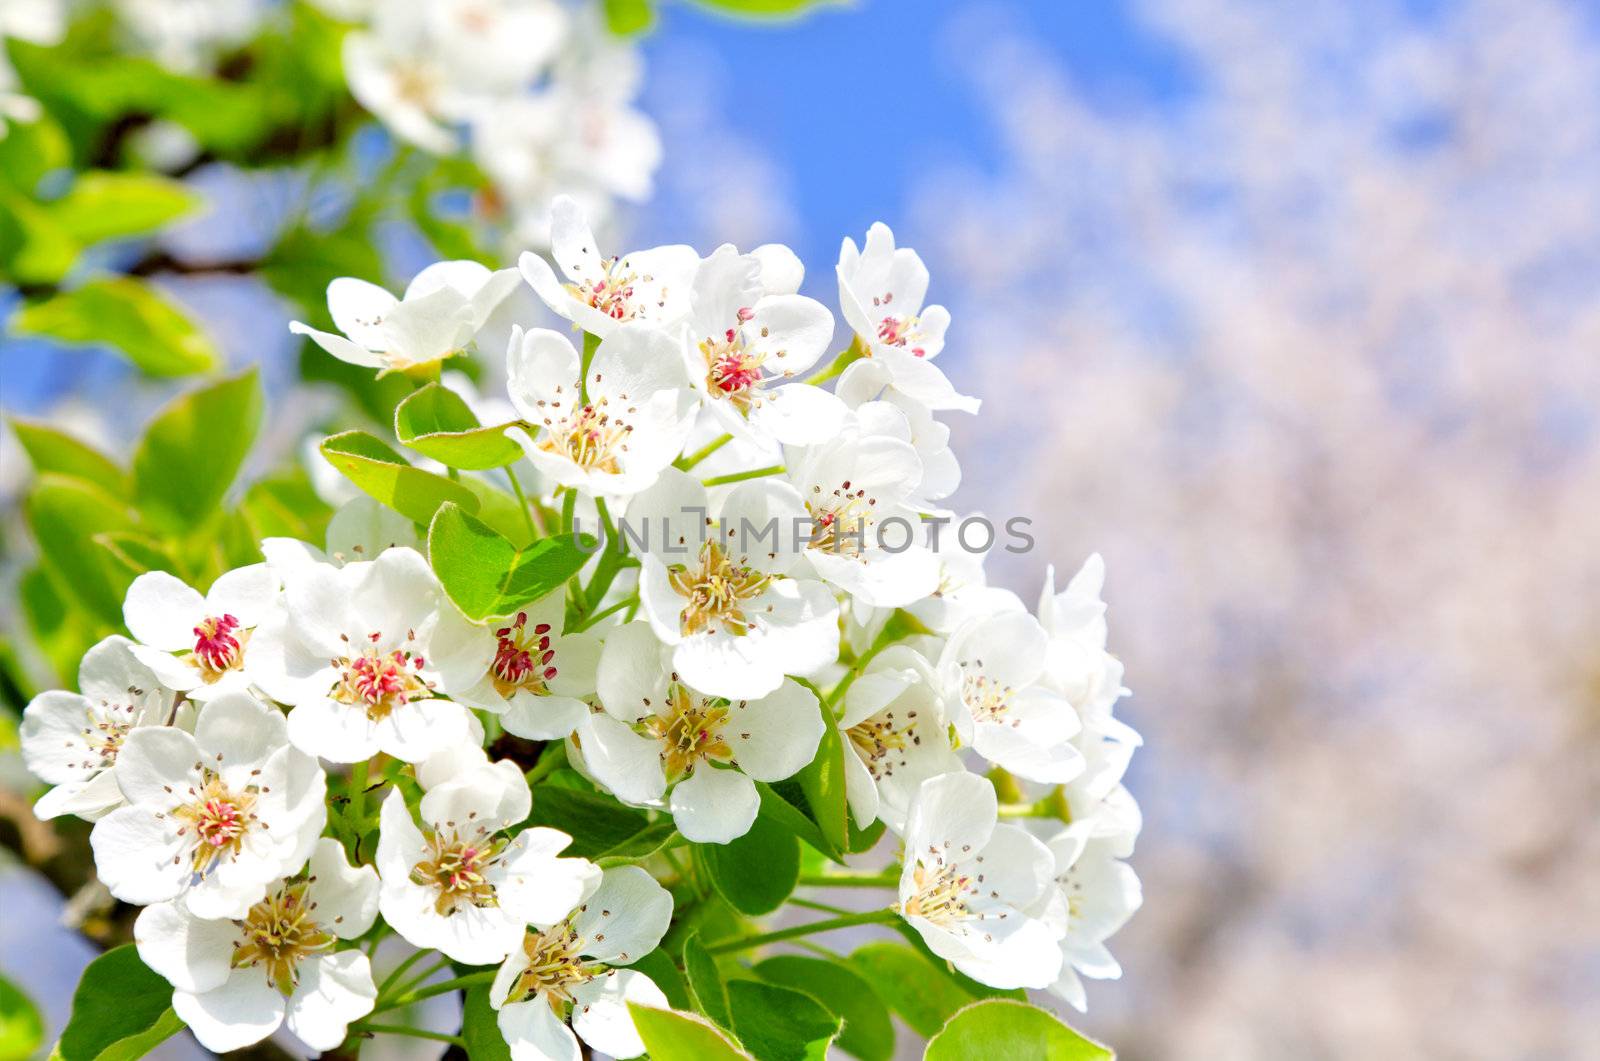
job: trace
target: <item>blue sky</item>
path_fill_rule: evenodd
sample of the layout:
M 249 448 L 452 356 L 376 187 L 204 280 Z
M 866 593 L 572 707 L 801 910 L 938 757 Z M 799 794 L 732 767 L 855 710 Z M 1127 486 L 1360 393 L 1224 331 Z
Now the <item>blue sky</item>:
M 795 247 L 809 264 L 831 262 L 842 234 L 860 235 L 874 219 L 904 228 L 909 193 L 928 166 L 983 167 L 995 147 L 990 130 L 955 59 L 961 19 L 1002 20 L 1029 33 L 1052 54 L 1090 100 L 1107 107 L 1172 105 L 1181 99 L 1189 82 L 1184 59 L 1138 22 L 1130 3 L 1081 0 L 861 0 L 853 4 L 826 6 L 798 21 L 773 24 L 727 20 L 683 3 L 668 5 L 645 49 L 647 61 L 682 53 L 714 55 L 723 68 L 723 95 L 715 104 L 730 124 L 771 158 L 790 183 L 803 227 Z M 656 97 L 647 86 L 646 106 Z

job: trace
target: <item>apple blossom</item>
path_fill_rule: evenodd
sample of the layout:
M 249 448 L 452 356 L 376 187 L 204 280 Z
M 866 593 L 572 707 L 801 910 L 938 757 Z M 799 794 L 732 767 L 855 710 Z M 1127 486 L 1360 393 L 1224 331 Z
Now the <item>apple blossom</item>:
M 600 631 L 562 633 L 566 612 L 567 596 L 564 586 L 508 618 L 490 621 L 496 641 L 495 654 L 477 683 L 455 695 L 461 702 L 498 714 L 502 726 L 510 733 L 532 740 L 562 739 L 573 731 L 589 710 L 582 697 L 594 693 L 601 646 Z
M 578 732 L 584 763 L 596 779 L 625 802 L 647 803 L 667 798 L 678 831 L 697 843 L 726 843 L 749 831 L 760 801 L 754 781 L 777 781 L 791 776 L 812 760 L 824 728 L 816 696 L 793 680 L 784 678 L 774 692 L 752 700 L 710 696 L 687 685 L 671 667 L 666 650 L 646 623 L 633 622 L 610 633 L 600 661 L 599 697 L 605 712 L 591 714 Z
M 1055 982 L 1062 966 L 1059 930 L 1047 919 L 1030 913 L 1050 884 L 1053 861 L 1049 848 L 1019 827 L 997 823 L 997 802 L 991 782 L 968 772 L 942 774 L 923 782 L 910 808 L 905 831 L 906 858 L 899 885 L 898 913 L 915 929 L 933 952 L 972 978 L 996 988 L 1045 987 Z
M 634 865 L 604 870 L 598 889 L 558 925 L 528 931 L 497 973 L 490 991 L 490 1003 L 498 1012 L 498 1024 L 515 1061 L 542 1061 L 575 1057 L 580 1049 L 574 1033 L 592 1050 L 616 1058 L 634 1058 L 646 1050 L 626 1006 L 630 1003 L 667 1008 L 666 995 L 643 973 L 625 967 L 654 950 L 669 926 L 673 908 L 671 895 L 644 870 Z
M 90 840 L 100 878 L 115 898 L 142 905 L 182 898 L 187 910 L 201 918 L 242 918 L 265 893 L 268 884 L 296 870 L 305 861 L 326 820 L 325 777 L 315 760 L 287 745 L 284 716 L 249 695 L 235 692 L 211 700 L 201 709 L 193 735 L 175 727 L 141 727 L 127 733 L 113 768 L 125 803 L 96 822 Z
M 329 312 L 342 335 L 321 331 L 297 321 L 290 324 L 291 333 L 307 335 L 335 358 L 357 365 L 395 372 L 431 364 L 462 353 L 517 283 L 516 271 L 508 269 L 491 273 L 486 267 L 471 261 L 452 261 L 433 264 L 416 275 L 399 300 L 381 287 L 360 279 L 342 277 L 330 282 L 327 293 Z
M 1122 969 L 1105 945 L 1105 940 L 1122 928 L 1143 902 L 1140 881 L 1127 864 L 1117 858 L 1113 842 L 1094 837 L 1088 824 L 1075 821 L 1046 842 L 1054 862 L 1054 882 L 1036 906 L 1035 915 L 1056 923 L 1062 935 L 1060 946 L 1063 960 L 1059 977 L 1048 989 L 1081 1011 L 1086 1010 L 1086 996 L 1080 975 L 1095 979 L 1117 979 Z
M 951 746 L 940 693 L 933 669 L 923 657 L 905 645 L 893 645 L 877 654 L 846 691 L 838 723 L 844 749 L 844 777 L 847 799 L 857 826 L 864 829 L 880 818 L 895 832 L 904 831 L 907 810 L 925 779 L 963 768 Z
M 265 563 L 232 570 L 218 577 L 204 596 L 166 571 L 145 572 L 130 584 L 123 607 L 124 621 L 138 643 L 128 649 L 168 687 L 199 701 L 249 688 L 251 677 L 247 664 L 252 658 L 250 644 L 255 628 L 272 617 L 278 603 L 279 579 Z
M 293 707 L 288 718 L 288 737 L 304 751 L 338 762 L 361 762 L 380 752 L 414 762 L 460 739 L 467 731 L 466 708 L 438 694 L 471 688 L 483 676 L 495 649 L 488 632 L 468 623 L 446 599 L 426 561 L 411 548 L 389 548 L 374 559 L 344 565 L 312 564 L 287 572 L 283 616 L 258 631 L 257 640 L 262 662 L 258 682 L 274 698 Z
M 531 800 L 525 783 L 513 790 L 493 768 L 474 768 L 430 790 L 422 797 L 420 829 L 398 788 L 391 791 L 382 806 L 377 861 L 381 881 L 380 908 L 387 923 L 415 946 L 435 949 L 467 965 L 500 962 L 517 946 L 527 924 L 554 925 L 597 888 L 600 869 L 584 859 L 557 857 L 572 838 L 554 829 L 533 826 L 510 837 L 503 832 L 527 817 Z
M 35 776 L 55 786 L 35 803 L 34 814 L 44 820 L 71 813 L 93 822 L 124 802 L 112 768 L 129 733 L 137 728 L 172 724 L 178 711 L 172 691 L 162 686 L 155 674 L 135 657 L 132 644 L 122 637 L 112 635 L 90 648 L 79 664 L 78 693 L 55 689 L 39 694 L 25 707 L 19 733 L 24 763 Z
M 1051 783 L 1069 782 L 1084 770 L 1084 757 L 1071 741 L 1081 730 L 1080 718 L 1067 698 L 1041 684 L 1048 638 L 1036 619 L 1024 612 L 1007 611 L 970 621 L 949 639 L 939 661 L 939 675 L 945 690 L 947 710 L 963 740 L 996 765 L 1029 780 Z
M 377 993 L 367 955 L 356 949 L 336 950 L 337 942 L 364 935 L 378 914 L 378 878 L 371 866 L 350 866 L 338 842 L 324 837 L 315 842 L 306 871 L 279 882 L 240 919 L 199 919 L 180 902 L 170 901 L 147 906 L 135 922 L 134 935 L 142 961 L 174 985 L 173 1007 L 205 1047 L 221 1053 L 259 1042 L 282 1025 L 312 1049 L 331 1051 L 345 1039 L 348 1023 L 370 1013 Z
M 642 536 L 640 587 L 641 610 L 659 639 L 672 647 L 672 666 L 689 685 L 713 695 L 748 698 L 767 695 L 780 685 L 786 673 L 807 675 L 836 657 L 838 608 L 828 588 L 814 579 L 790 576 L 801 560 L 796 544 L 797 528 L 807 527 L 806 509 L 792 485 L 771 479 L 736 483 L 722 499 L 716 520 L 705 517 L 710 505 L 706 488 L 689 474 L 668 467 L 650 489 L 636 496 L 627 508 L 628 525 Z
M 681 324 L 689 312 L 689 299 L 699 261 L 698 255 L 686 245 L 665 246 L 604 258 L 580 206 L 570 196 L 558 196 L 552 205 L 551 256 L 568 280 L 562 283 L 549 263 L 535 253 L 524 253 L 518 262 L 523 276 L 551 310 L 592 334 L 606 339 L 629 322 L 645 322 L 664 329 Z
M 690 428 L 695 399 L 671 338 L 665 333 L 646 324 L 632 323 L 617 327 L 599 343 L 583 377 L 580 356 L 566 337 L 546 329 L 534 329 L 513 337 L 508 359 L 509 389 L 513 403 L 536 434 L 516 426 L 505 434 L 522 446 L 531 464 L 560 484 L 593 494 L 626 495 L 646 489 L 677 454 Z

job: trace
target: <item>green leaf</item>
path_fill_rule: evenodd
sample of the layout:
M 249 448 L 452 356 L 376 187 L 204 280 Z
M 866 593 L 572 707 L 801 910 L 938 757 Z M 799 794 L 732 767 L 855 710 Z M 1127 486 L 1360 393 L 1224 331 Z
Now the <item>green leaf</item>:
M 951 979 L 911 947 L 891 942 L 870 942 L 859 947 L 850 955 L 849 962 L 877 992 L 880 998 L 916 1032 L 925 1037 L 935 1034 L 953 1014 L 974 1000 Z
M 71 1015 L 54 1052 L 63 1061 L 133 1061 L 175 1033 L 183 1025 L 170 1008 L 172 986 L 142 963 L 133 944 L 124 944 L 97 957 L 87 966 L 74 993 Z
M 498 1027 L 497 1016 L 490 1003 L 488 984 L 471 987 L 465 994 L 464 999 L 461 1033 L 469 1061 L 510 1061 L 510 1051 Z
M 73 268 L 81 248 L 54 220 L 42 206 L 0 183 L 0 276 L 21 284 L 53 284 L 58 282 Z M 11 324 L 21 334 L 20 313 Z
M 689 1010 L 693 1004 L 684 974 L 675 964 L 665 949 L 659 948 L 632 962 L 630 967 L 648 976 L 663 992 L 674 1009 Z
M 975 1003 L 960 1011 L 929 1041 L 924 1056 L 925 1061 L 984 1061 L 991 1058 L 1035 1058 L 1041 1061 L 1112 1061 L 1114 1054 L 1108 1048 L 1081 1035 L 1043 1009 L 1019 1001 L 994 999 Z
M 716 889 L 734 908 L 747 915 L 756 916 L 774 911 L 792 894 L 799 877 L 800 855 L 797 837 L 776 820 L 759 814 L 750 830 L 727 844 L 696 844 L 695 850 L 705 865 Z
M 428 524 L 444 504 L 453 503 L 471 512 L 477 509 L 478 501 L 471 491 L 459 483 L 412 466 L 402 456 L 376 437 L 362 431 L 349 431 L 326 438 L 320 447 L 325 459 L 358 487 L 378 501 L 419 523 Z
M 20 310 L 11 321 L 16 333 L 46 336 L 69 344 L 108 345 L 119 350 L 144 372 L 157 377 L 177 377 L 212 371 L 221 366 L 221 357 L 214 343 L 182 310 L 150 284 L 134 277 L 106 277 L 91 281 Z
M 613 799 L 593 792 L 540 783 L 532 789 L 532 809 L 526 825 L 552 827 L 573 836 L 573 843 L 563 852 L 566 856 L 595 859 L 631 850 L 631 845 L 654 843 L 651 852 L 661 845 L 649 838 L 661 835 L 657 824 L 652 824 L 643 812 L 624 807 Z
M 900 919 L 891 925 L 924 960 L 972 999 L 1006 998 L 1018 1001 L 1027 1001 L 1027 995 L 1023 989 L 1002 989 L 989 986 L 967 976 L 954 968 L 953 964 L 935 954 L 914 927 Z
M 191 532 L 216 512 L 250 450 L 262 417 L 263 399 L 257 370 L 253 367 L 240 374 L 186 393 L 167 405 L 146 429 L 133 458 L 134 496 L 139 507 L 151 520 L 176 532 Z
M 453 468 L 472 470 L 496 468 L 515 462 L 523 456 L 522 448 L 504 435 L 505 425 L 482 427 L 466 402 L 453 391 L 437 383 L 430 383 L 414 392 L 398 405 L 395 414 L 395 433 L 402 444 Z
M 65 195 L 45 205 L 50 216 L 76 241 L 85 244 L 149 233 L 190 212 L 199 204 L 200 198 L 179 182 L 151 173 L 93 171 L 80 176 Z
M 660 851 L 676 834 L 676 829 L 671 819 L 663 819 L 649 824 L 642 830 L 596 855 L 594 860 L 603 868 L 617 865 L 638 863 Z
M 695 934 L 684 941 L 683 954 L 685 976 L 696 1007 L 703 1014 L 723 1027 L 731 1027 L 731 1018 L 726 984 L 714 960 Z
M 758 1061 L 824 1061 L 829 1045 L 840 1032 L 840 1020 L 809 995 L 790 989 L 750 980 L 734 980 L 728 984 L 729 1002 L 736 1034 Z
M 864 830 L 858 829 L 852 819 L 848 824 L 848 836 L 845 850 L 849 853 L 856 854 L 863 853 L 873 848 L 886 830 L 886 823 L 881 818 Z
M 332 510 L 316 492 L 306 472 L 297 468 L 292 472 L 257 481 L 249 487 L 240 505 L 240 511 L 247 522 L 253 539 L 258 540 L 268 537 L 290 537 L 309 542 L 323 542 Z
M 843 1021 L 843 1028 L 837 1043 L 842 1049 L 865 1061 L 889 1061 L 894 1052 L 895 1032 L 887 1008 L 866 980 L 843 962 L 799 955 L 784 954 L 762 960 L 752 970 L 763 980 L 801 991 L 815 999 Z
M 641 33 L 650 28 L 654 20 L 654 15 L 649 0 L 604 0 L 604 10 L 607 27 L 611 32 L 620 36 L 631 36 Z
M 579 548 L 573 536 L 544 538 L 521 550 L 485 523 L 448 504 L 433 517 L 428 536 L 429 559 L 448 596 L 467 617 L 476 620 L 509 615 L 556 590 L 583 567 L 590 555 Z
M 804 795 L 797 785 L 790 782 L 780 782 L 775 784 L 757 783 L 761 801 L 760 814 L 774 820 L 818 851 L 837 862 L 841 860 L 840 853 L 823 835 L 817 825 L 798 804 L 804 802 Z
M 629 1003 L 630 1014 L 652 1061 L 751 1061 L 751 1055 L 742 1050 L 728 1034 L 698 1015 L 674 1010 L 665 1010 Z
M 180 567 L 161 542 L 148 536 L 132 532 L 103 532 L 94 536 L 94 540 L 107 551 L 113 562 L 133 576 L 157 570 L 180 574 Z
M 38 192 L 41 181 L 51 173 L 71 164 L 70 145 L 59 124 L 46 114 L 35 121 L 26 123 L 9 122 L 6 136 L 0 139 L 0 181 L 8 182 L 30 199 Z
M 128 488 L 127 475 L 112 459 L 83 441 L 43 423 L 12 418 L 11 427 L 38 474 L 54 473 L 91 482 L 113 496 L 125 496 Z
M 823 836 L 836 850 L 848 849 L 850 819 L 844 779 L 844 750 L 840 733 L 827 708 L 823 707 L 825 725 L 815 758 L 799 774 L 796 779 L 805 795 L 811 814 Z
M 120 568 L 113 567 L 109 554 L 94 539 L 100 533 L 132 530 L 132 516 L 122 502 L 87 482 L 51 474 L 43 476 L 24 502 L 26 520 L 56 586 L 72 597 L 102 623 L 115 627 L 121 625 L 122 600 L 132 576 Z
M 0 975 L 0 1061 L 23 1061 L 32 1056 L 42 1043 L 44 1035 L 44 1023 L 39 1011 L 31 999 L 6 977 Z

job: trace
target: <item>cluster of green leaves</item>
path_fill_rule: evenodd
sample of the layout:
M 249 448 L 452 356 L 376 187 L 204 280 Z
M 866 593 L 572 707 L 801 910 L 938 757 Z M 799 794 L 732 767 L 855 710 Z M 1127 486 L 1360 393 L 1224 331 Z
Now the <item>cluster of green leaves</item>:
M 70 684 L 79 658 L 94 641 L 122 629 L 122 602 L 131 580 L 149 570 L 164 570 L 202 588 L 224 571 L 263 559 L 257 543 L 267 536 L 292 536 L 319 542 L 330 513 L 302 472 L 268 476 L 243 487 L 238 481 L 263 417 L 263 397 L 254 369 L 195 388 L 171 401 L 149 423 L 125 464 L 74 435 L 42 422 L 14 418 L 9 422 L 36 474 L 23 502 L 24 518 L 38 551 L 38 560 L 20 576 L 20 602 L 34 640 L 64 684 Z M 15 672 L 6 675 L 13 687 L 27 689 L 28 679 Z M 0 664 L 14 658 L 8 650 Z

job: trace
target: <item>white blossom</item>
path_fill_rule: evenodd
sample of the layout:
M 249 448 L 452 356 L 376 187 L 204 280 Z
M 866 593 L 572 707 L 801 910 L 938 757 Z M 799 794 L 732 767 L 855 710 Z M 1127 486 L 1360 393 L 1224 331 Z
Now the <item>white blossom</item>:
M 646 623 L 633 622 L 610 633 L 600 662 L 599 697 L 605 712 L 591 714 L 578 732 L 583 761 L 597 781 L 627 803 L 650 803 L 666 799 L 680 834 L 697 843 L 727 843 L 750 830 L 760 803 L 755 781 L 776 781 L 792 776 L 813 759 L 825 727 L 815 695 L 791 679 L 784 678 L 775 691 L 761 698 L 739 699 L 710 696 L 686 684 L 670 666 L 668 653 Z
M 113 770 L 126 804 L 97 821 L 90 836 L 98 875 L 113 896 L 141 906 L 181 898 L 189 912 L 201 918 L 242 918 L 264 895 L 268 884 L 296 870 L 305 861 L 326 820 L 325 777 L 315 760 L 287 744 L 283 714 L 244 693 L 231 693 L 212 700 L 201 709 L 193 735 L 175 727 L 141 727 L 127 733 Z
M 844 781 L 848 802 L 857 826 L 864 829 L 880 818 L 894 831 L 903 832 L 909 807 L 925 779 L 964 768 L 951 746 L 937 679 L 930 664 L 919 654 L 905 645 L 893 645 L 877 654 L 846 690 L 838 723 L 844 749 Z
M 532 826 L 509 838 L 503 831 L 526 818 L 532 802 L 525 782 L 512 789 L 498 770 L 473 769 L 431 789 L 422 797 L 420 829 L 398 788 L 390 792 L 381 809 L 377 864 L 381 879 L 380 908 L 387 923 L 415 946 L 437 949 L 454 960 L 470 964 L 500 963 L 519 944 L 527 925 L 555 925 L 598 886 L 600 869 L 583 859 L 558 857 L 572 837 L 553 829 Z
M 370 866 L 351 867 L 337 840 L 318 838 L 305 871 L 278 883 L 240 919 L 201 919 L 177 901 L 146 906 L 135 923 L 134 936 L 142 961 L 173 984 L 173 1009 L 206 1048 L 218 1052 L 235 1050 L 262 1040 L 282 1025 L 312 1049 L 331 1051 L 345 1039 L 349 1023 L 371 1012 L 377 993 L 367 955 L 356 949 L 336 949 L 338 941 L 354 939 L 369 930 L 378 912 L 378 877 Z
M 1089 824 L 1075 821 L 1046 842 L 1054 863 L 1054 881 L 1034 909 L 1037 916 L 1053 923 L 1062 934 L 1060 945 L 1063 961 L 1058 979 L 1048 989 L 1081 1011 L 1086 1010 L 1086 995 L 1080 976 L 1096 979 L 1120 978 L 1121 968 L 1106 946 L 1104 941 L 1120 929 L 1143 903 L 1140 881 L 1128 865 L 1117 858 L 1113 842 L 1095 837 Z
M 990 781 L 966 772 L 953 772 L 925 780 L 911 806 L 905 832 L 905 861 L 899 886 L 898 912 L 916 929 L 931 950 L 974 979 L 997 988 L 1046 987 L 1056 982 L 1062 963 L 1059 928 L 1031 911 L 1049 886 L 1054 862 L 1046 846 L 1017 826 L 997 824 L 997 801 Z
M 127 639 L 113 635 L 92 646 L 80 661 L 77 693 L 56 689 L 39 694 L 25 707 L 19 733 L 24 763 L 33 775 L 54 786 L 34 805 L 34 814 L 42 820 L 70 813 L 93 822 L 124 802 L 112 769 L 129 732 L 141 727 L 166 725 L 178 721 L 174 693 L 161 685 L 156 675 L 136 658 Z
M 498 1025 L 515 1061 L 566 1061 L 579 1054 L 578 1037 L 594 1051 L 616 1058 L 635 1058 L 646 1051 L 628 1011 L 628 1002 L 667 1009 L 666 996 L 645 974 L 625 967 L 654 950 L 669 926 L 673 907 L 671 895 L 644 870 L 634 865 L 606 869 L 594 894 L 558 924 L 529 931 L 498 971 L 490 990 L 490 1003 L 498 1012 Z
M 361 762 L 381 752 L 412 763 L 460 739 L 467 731 L 467 709 L 439 695 L 473 687 L 480 680 L 494 654 L 494 640 L 486 631 L 467 622 L 444 595 L 425 560 L 414 549 L 390 547 L 373 560 L 344 565 L 310 564 L 287 573 L 282 617 L 257 632 L 256 649 L 263 661 L 257 681 L 275 699 L 293 706 L 288 719 L 288 738 L 308 753 L 337 762 Z
M 270 620 L 277 609 L 280 585 L 276 574 L 265 564 L 257 564 L 230 571 L 218 577 L 204 596 L 174 576 L 164 571 L 145 572 L 130 584 L 123 607 L 124 622 L 139 644 L 130 645 L 130 651 L 168 687 L 199 701 L 250 688 L 254 659 L 249 647 L 256 627 Z
M 507 732 L 532 740 L 562 739 L 574 731 L 589 709 L 583 698 L 595 692 L 602 637 L 599 631 L 562 632 L 566 613 L 567 594 L 564 586 L 513 615 L 490 623 L 496 640 L 495 654 L 477 683 L 455 695 L 463 703 L 496 713 Z

